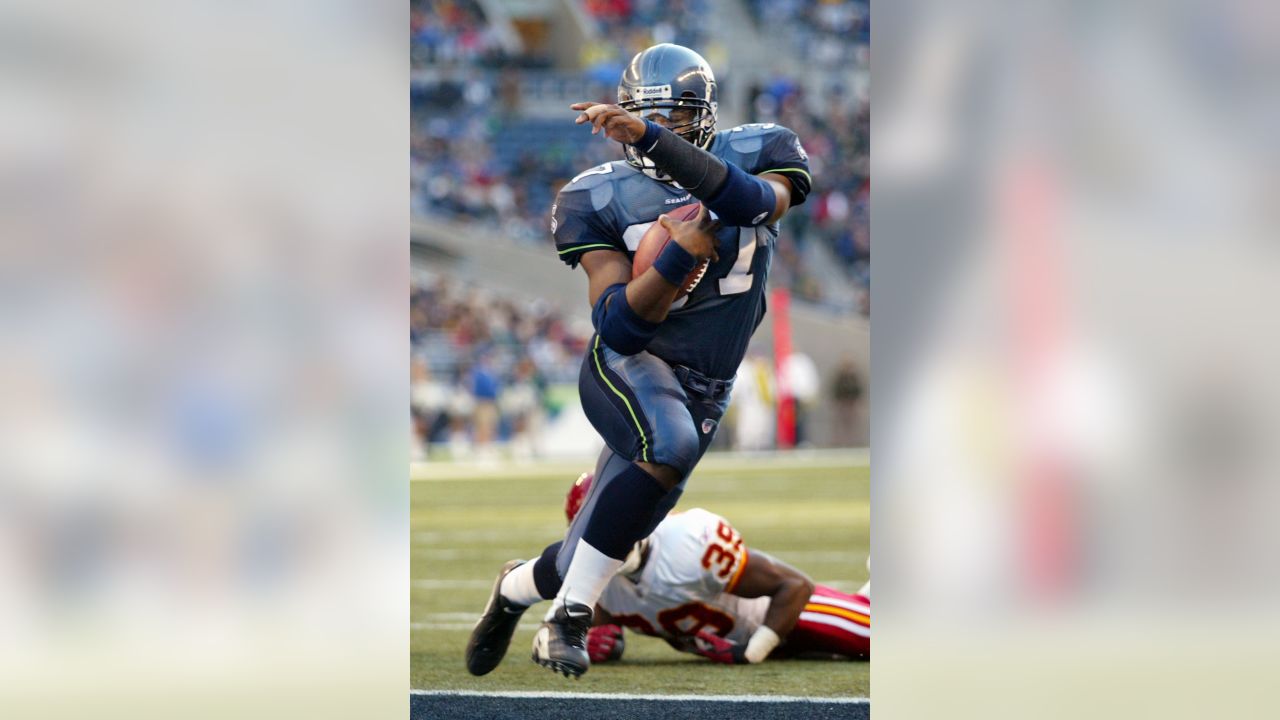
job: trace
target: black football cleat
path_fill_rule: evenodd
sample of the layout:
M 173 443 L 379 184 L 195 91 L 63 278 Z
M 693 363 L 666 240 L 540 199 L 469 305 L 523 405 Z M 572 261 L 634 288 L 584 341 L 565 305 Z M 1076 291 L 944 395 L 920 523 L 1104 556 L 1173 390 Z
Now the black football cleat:
M 534 634 L 532 659 L 539 664 L 563 675 L 579 677 L 589 669 L 590 661 L 586 646 L 586 637 L 592 625 L 593 611 L 589 606 L 575 603 L 558 608 L 550 621 L 544 622 Z
M 504 656 L 521 617 L 527 608 L 508 601 L 499 593 L 503 580 L 512 570 L 526 562 L 522 560 L 510 560 L 502 567 L 494 584 L 488 604 L 473 630 L 466 648 L 466 665 L 471 674 L 481 676 L 490 672 L 499 665 Z

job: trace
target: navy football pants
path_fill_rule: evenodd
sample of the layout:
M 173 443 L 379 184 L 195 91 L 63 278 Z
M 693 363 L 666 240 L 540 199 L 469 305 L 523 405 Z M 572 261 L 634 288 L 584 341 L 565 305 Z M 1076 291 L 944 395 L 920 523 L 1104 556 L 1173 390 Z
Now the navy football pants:
M 647 536 L 680 498 L 689 475 L 714 438 L 729 401 L 728 392 L 716 399 L 685 389 L 666 362 L 646 352 L 625 356 L 611 350 L 595 336 L 588 350 L 580 374 L 579 386 L 582 404 L 589 420 L 607 444 L 597 463 L 593 486 L 581 510 L 573 522 L 556 558 L 556 567 L 562 577 L 568 569 L 577 540 L 581 537 L 594 510 L 599 492 L 634 461 L 669 465 L 680 471 L 682 478 L 678 486 L 663 498 L 651 524 L 641 537 Z M 643 512 L 652 512 L 652 508 L 637 508 Z

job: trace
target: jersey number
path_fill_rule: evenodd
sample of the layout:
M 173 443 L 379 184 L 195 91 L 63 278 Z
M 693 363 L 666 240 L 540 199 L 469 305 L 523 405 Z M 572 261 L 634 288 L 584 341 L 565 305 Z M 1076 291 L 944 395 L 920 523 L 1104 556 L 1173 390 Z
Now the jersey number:
M 611 616 L 612 622 L 621 626 L 629 627 L 645 635 L 652 636 L 657 636 L 658 634 L 650 623 L 643 616 L 636 614 L 613 614 Z
M 695 635 L 705 628 L 710 627 L 721 637 L 727 636 L 732 630 L 735 624 L 733 619 L 725 613 L 697 602 L 693 602 L 674 608 L 662 611 L 658 615 L 658 620 L 668 634 L 675 637 Z
M 718 286 L 720 295 L 724 296 L 738 294 L 748 291 L 752 284 L 751 270 L 754 254 L 757 244 L 757 229 L 750 227 L 742 227 L 739 234 L 739 247 L 737 259 L 727 275 L 719 280 Z
M 742 543 L 741 535 L 726 522 L 722 520 L 718 525 L 716 537 L 708 545 L 701 561 L 703 567 L 708 570 L 715 570 L 720 578 L 727 578 L 732 570 L 738 558 Z
M 726 296 L 744 293 L 751 288 L 753 280 L 751 272 L 754 255 L 758 243 L 757 228 L 742 227 L 739 233 L 739 248 L 737 258 L 727 274 L 717 282 L 720 296 Z M 634 252 L 638 247 L 643 236 L 654 223 L 650 222 L 628 226 L 623 233 L 623 240 L 628 250 Z M 675 301 L 671 307 L 675 308 L 682 307 L 687 301 L 688 295 Z M 593 173 L 589 170 L 584 175 Z
M 568 185 L 571 185 L 586 177 L 593 175 L 601 175 L 613 172 L 613 165 L 609 163 L 605 163 L 582 172 L 571 179 Z

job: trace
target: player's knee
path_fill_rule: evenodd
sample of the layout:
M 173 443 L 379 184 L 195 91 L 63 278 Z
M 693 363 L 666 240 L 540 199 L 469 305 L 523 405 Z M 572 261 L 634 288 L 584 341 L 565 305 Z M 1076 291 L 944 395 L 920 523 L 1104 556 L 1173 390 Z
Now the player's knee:
M 643 462 L 638 462 L 635 464 L 652 477 L 663 488 L 669 492 L 678 485 L 682 477 L 679 470 L 669 465 Z
M 663 519 L 667 516 L 676 505 L 683 492 L 683 484 L 678 484 L 668 492 L 659 503 L 643 533 L 646 537 L 654 532 Z
M 660 440 L 655 459 L 657 463 L 669 466 L 675 470 L 678 476 L 676 482 L 689 475 L 697 461 L 700 450 L 700 441 L 692 422 L 674 424 L 667 428 Z

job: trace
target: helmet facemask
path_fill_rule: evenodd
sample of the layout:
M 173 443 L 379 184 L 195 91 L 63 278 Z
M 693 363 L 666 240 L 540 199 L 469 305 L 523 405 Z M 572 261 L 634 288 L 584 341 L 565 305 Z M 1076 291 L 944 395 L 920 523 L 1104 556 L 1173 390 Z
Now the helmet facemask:
M 658 98 L 635 100 L 620 97 L 619 107 L 643 119 L 654 121 L 705 151 L 714 137 L 716 121 L 716 103 L 695 97 L 693 93 L 687 92 L 680 98 Z M 627 162 L 651 178 L 664 182 L 671 182 L 670 176 L 663 172 L 636 146 L 624 145 Z

